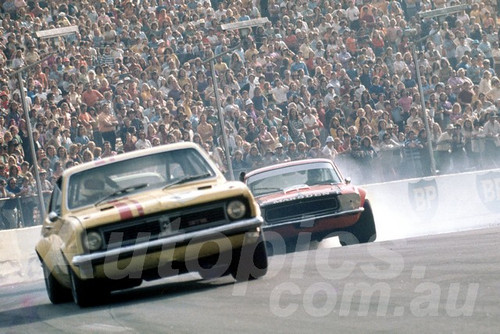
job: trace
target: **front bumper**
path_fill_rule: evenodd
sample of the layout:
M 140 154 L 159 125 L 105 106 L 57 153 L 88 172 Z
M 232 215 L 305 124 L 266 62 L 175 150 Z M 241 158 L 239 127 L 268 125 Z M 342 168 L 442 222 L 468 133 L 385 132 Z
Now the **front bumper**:
M 263 223 L 262 217 L 258 216 L 253 218 L 235 222 L 202 230 L 179 234 L 159 239 L 107 250 L 87 254 L 77 255 L 73 257 L 71 263 L 79 269 L 81 278 L 92 278 L 94 275 L 94 266 L 101 265 L 111 262 L 116 262 L 124 259 L 131 258 L 136 254 L 144 255 L 171 249 L 188 244 L 193 240 L 201 242 L 219 238 L 222 236 L 231 236 L 257 230 Z

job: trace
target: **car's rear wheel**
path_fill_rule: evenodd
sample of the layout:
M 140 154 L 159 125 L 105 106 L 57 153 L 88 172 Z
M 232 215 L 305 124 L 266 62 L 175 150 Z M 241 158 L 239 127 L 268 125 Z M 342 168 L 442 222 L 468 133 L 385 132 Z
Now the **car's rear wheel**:
M 68 302 L 72 300 L 71 290 L 62 285 L 54 276 L 52 272 L 45 263 L 42 262 L 42 265 L 45 283 L 47 293 L 50 300 L 53 304 L 58 304 Z
M 261 234 L 258 243 L 244 246 L 234 254 L 230 270 L 231 275 L 238 281 L 254 280 L 263 276 L 267 273 L 268 263 L 268 257 L 265 242 Z
M 361 243 L 373 242 L 376 238 L 376 230 L 373 213 L 369 201 L 365 200 L 364 206 L 364 210 L 359 219 L 354 225 L 344 230 L 339 236 L 339 240 L 342 246 L 344 246 Z
M 95 305 L 103 301 L 108 295 L 110 291 L 101 284 L 94 279 L 82 280 L 70 269 L 70 276 L 72 289 L 72 294 L 74 302 L 81 307 L 85 307 Z

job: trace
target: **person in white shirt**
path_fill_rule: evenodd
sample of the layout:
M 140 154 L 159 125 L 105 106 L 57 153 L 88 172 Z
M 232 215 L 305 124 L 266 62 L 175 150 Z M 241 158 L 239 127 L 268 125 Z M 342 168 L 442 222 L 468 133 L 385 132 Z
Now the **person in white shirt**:
M 144 149 L 151 148 L 152 146 L 151 142 L 146 138 L 146 135 L 144 131 L 140 131 L 142 132 L 139 132 L 139 138 L 136 142 L 135 145 L 136 149 Z
M 401 77 L 405 71 L 409 70 L 409 69 L 406 63 L 403 58 L 402 54 L 399 52 L 397 52 L 395 56 L 394 69 L 395 74 L 396 74 Z
M 221 20 L 221 17 L 225 15 L 226 15 L 227 10 L 224 8 L 224 4 L 225 3 L 221 2 L 218 4 L 218 8 L 215 12 L 215 15 L 218 20 Z
M 334 140 L 332 136 L 329 136 L 326 138 L 325 145 L 321 151 L 323 156 L 324 157 L 333 161 L 337 155 L 337 152 L 335 148 L 334 147 Z
M 354 0 L 352 0 L 349 5 L 349 8 L 346 9 L 345 14 L 347 17 L 350 23 L 350 28 L 353 29 L 357 30 L 359 26 L 359 22 L 360 12 L 356 5 Z
M 275 87 L 271 89 L 271 93 L 272 93 L 277 105 L 280 105 L 286 102 L 287 102 L 287 94 L 289 90 L 289 86 L 284 85 L 281 79 L 277 79 Z
M 464 36 L 460 36 L 459 39 L 459 44 L 456 48 L 456 58 L 458 59 L 462 59 L 462 58 L 466 52 L 470 52 L 471 50 L 471 49 L 466 43 L 465 38 Z
M 329 92 L 325 95 L 324 100 L 324 104 L 327 105 L 328 105 L 330 101 L 334 100 L 334 99 L 336 95 L 333 84 L 329 83 L 327 86 L 327 91 Z
M 445 173 L 449 172 L 450 166 L 450 156 L 452 137 L 452 133 L 455 127 L 450 123 L 443 132 L 438 139 L 436 148 L 439 165 L 439 169 L 441 173 Z
M 500 99 L 500 79 L 496 76 L 491 79 L 491 86 L 492 86 L 491 90 L 486 93 L 486 95 L 487 99 L 494 102 Z
M 318 131 L 319 127 L 319 125 L 317 117 L 313 114 L 311 108 L 309 107 L 304 108 L 305 114 L 302 119 L 305 129 L 304 133 L 306 137 L 306 141 L 309 145 L 311 141 L 315 136 L 315 131 Z

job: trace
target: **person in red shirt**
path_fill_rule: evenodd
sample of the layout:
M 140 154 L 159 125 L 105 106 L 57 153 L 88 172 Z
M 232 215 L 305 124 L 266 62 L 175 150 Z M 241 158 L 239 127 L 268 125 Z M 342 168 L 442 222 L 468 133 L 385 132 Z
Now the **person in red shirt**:
M 94 107 L 97 103 L 98 102 L 104 99 L 104 97 L 98 90 L 91 88 L 93 87 L 89 84 L 85 84 L 84 89 L 85 87 L 85 89 L 81 96 L 83 104 L 84 103 L 90 107 Z
M 0 94 L 0 107 L 4 109 L 6 109 L 9 105 L 9 97 L 7 92 L 3 91 L 1 91 Z

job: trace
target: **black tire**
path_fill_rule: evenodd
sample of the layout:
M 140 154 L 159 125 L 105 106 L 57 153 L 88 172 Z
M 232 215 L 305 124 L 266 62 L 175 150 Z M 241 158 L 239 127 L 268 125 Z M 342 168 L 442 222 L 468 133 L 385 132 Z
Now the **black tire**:
M 42 262 L 42 265 L 45 283 L 47 293 L 50 301 L 54 304 L 59 304 L 69 302 L 72 300 L 71 290 L 62 285 L 54 276 L 46 264 Z
M 262 236 L 256 244 L 248 245 L 243 247 L 234 254 L 230 270 L 231 275 L 238 281 L 245 281 L 258 279 L 267 273 L 268 263 L 268 257 L 266 248 L 266 244 Z
M 355 244 L 373 242 L 376 238 L 376 230 L 374 218 L 371 206 L 368 200 L 365 200 L 364 207 L 364 211 L 361 215 L 359 220 L 352 226 L 344 230 L 339 236 L 339 240 L 342 246 L 346 246 Z
M 298 245 L 298 238 L 296 237 L 292 237 L 285 239 L 285 252 L 288 253 L 292 253 L 296 251 L 297 251 Z
M 258 268 L 258 272 L 254 273 L 250 273 L 250 275 L 249 279 L 253 280 L 259 278 L 263 276 L 267 273 L 268 263 L 268 258 L 266 246 L 264 241 L 260 241 L 255 249 L 254 255 L 253 258 L 253 263 L 256 268 Z
M 100 303 L 108 296 L 110 291 L 104 287 L 102 283 L 94 279 L 82 280 L 70 269 L 70 277 L 72 289 L 71 289 L 74 302 L 81 307 L 86 307 L 95 305 Z
M 277 253 L 274 248 L 272 244 L 273 243 L 271 243 L 267 241 L 266 241 L 265 245 L 266 247 L 266 251 L 268 255 L 268 256 L 272 256 L 276 254 L 277 254 Z

